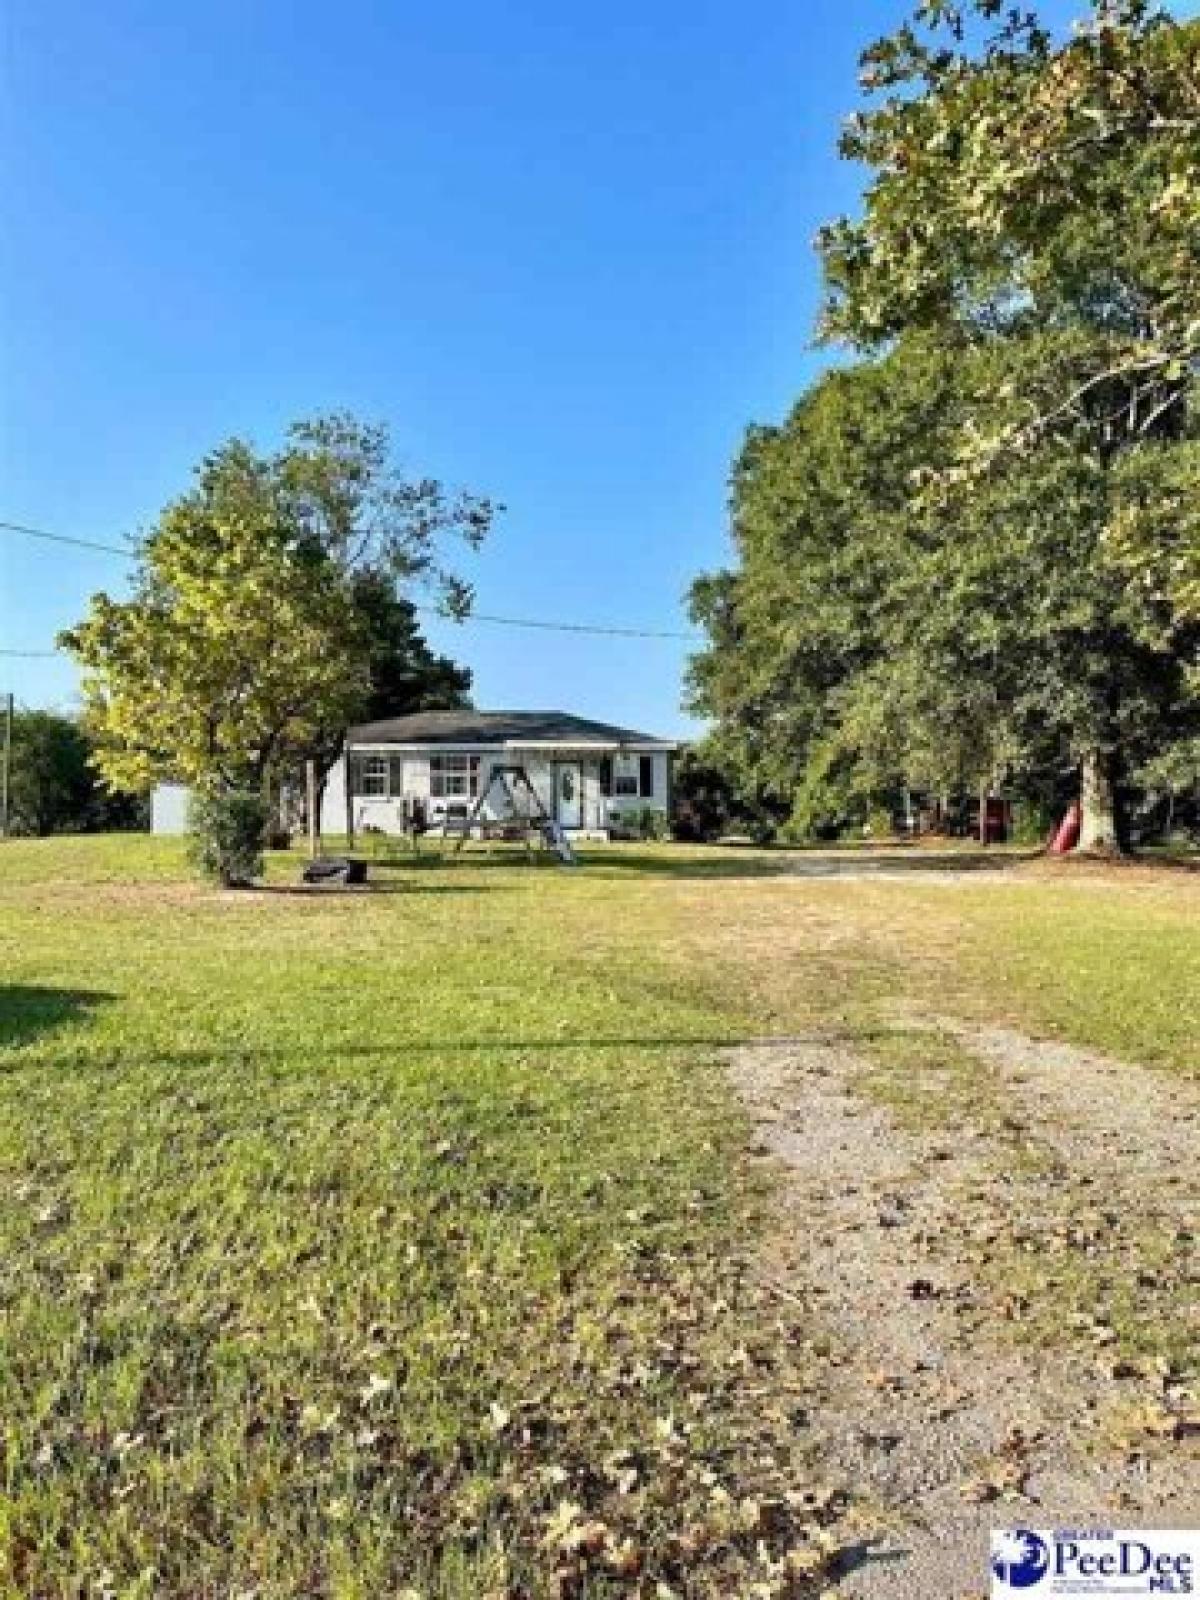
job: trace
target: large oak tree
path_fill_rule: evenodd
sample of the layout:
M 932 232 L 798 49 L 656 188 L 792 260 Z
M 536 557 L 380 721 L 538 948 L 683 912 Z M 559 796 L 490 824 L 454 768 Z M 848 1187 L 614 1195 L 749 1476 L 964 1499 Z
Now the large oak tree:
M 1200 356 L 1200 24 L 1179 23 L 1140 0 L 1098 0 L 1070 38 L 1055 38 L 1032 12 L 993 0 L 924 0 L 908 24 L 863 56 L 867 108 L 847 125 L 842 152 L 869 169 L 861 215 L 832 224 L 820 239 L 828 289 L 822 332 L 871 359 L 816 386 L 781 430 L 752 430 L 733 478 L 733 515 L 740 567 L 698 584 L 693 603 L 714 644 L 692 671 L 695 705 L 716 718 L 714 739 L 755 790 L 811 810 L 831 795 L 904 781 L 941 784 L 1078 761 L 1084 802 L 1083 844 L 1115 845 L 1122 835 L 1122 781 L 1137 764 L 1185 745 L 1193 720 L 1200 610 L 1198 363 Z
M 712 642 L 691 668 L 692 707 L 714 720 L 713 744 L 748 794 L 810 829 L 846 807 L 910 787 L 952 793 L 1009 780 L 1036 789 L 1097 749 L 1127 767 L 1153 758 L 1196 729 L 1198 711 L 1167 604 L 1123 574 L 1105 544 L 1111 478 L 1102 460 L 1068 440 L 1044 441 L 1036 452 L 972 482 L 969 493 L 920 493 L 916 485 L 952 469 L 967 419 L 992 415 L 995 391 L 1040 361 L 1040 339 L 983 340 L 959 334 L 948 340 L 927 334 L 905 338 L 885 357 L 828 375 L 803 397 L 781 428 L 752 428 L 732 477 L 732 519 L 738 567 L 696 583 L 692 607 Z
M 1032 12 L 990 0 L 925 0 L 910 23 L 866 52 L 862 79 L 873 99 L 843 136 L 843 152 L 870 168 L 863 213 L 827 228 L 821 242 L 829 288 L 825 333 L 871 351 L 912 330 L 959 331 L 983 342 L 1022 341 L 1023 357 L 960 434 L 955 459 L 942 468 L 942 486 L 961 485 L 1062 443 L 1091 456 L 1108 474 L 1098 532 L 1129 580 L 1168 605 L 1168 642 L 1194 668 L 1194 623 L 1200 615 L 1200 549 L 1190 508 L 1200 490 L 1196 451 L 1176 447 L 1191 430 L 1200 347 L 1200 23 L 1180 23 L 1143 0 L 1097 0 L 1069 39 L 1056 40 Z M 1124 752 L 1099 746 L 1084 752 L 1085 843 L 1109 844 L 1116 826 L 1115 798 Z

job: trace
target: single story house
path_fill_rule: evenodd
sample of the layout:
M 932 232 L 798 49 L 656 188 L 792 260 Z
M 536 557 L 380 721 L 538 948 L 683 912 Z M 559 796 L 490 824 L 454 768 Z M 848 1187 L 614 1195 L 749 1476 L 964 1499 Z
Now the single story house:
M 670 765 L 676 743 L 632 730 L 556 711 L 461 711 L 425 711 L 350 728 L 345 753 L 327 775 L 322 814 L 325 831 L 376 829 L 389 833 L 401 832 L 416 803 L 432 828 L 468 817 L 483 796 L 482 815 L 503 819 L 506 800 L 502 787 L 489 785 L 494 768 L 521 767 L 547 815 L 569 833 L 604 837 L 634 827 L 647 808 L 666 817 L 670 803 Z
M 461 711 L 420 712 L 349 728 L 344 752 L 327 774 L 322 806 L 322 830 L 331 834 L 371 829 L 399 835 L 416 808 L 432 829 L 469 816 L 482 795 L 482 816 L 503 820 L 504 790 L 489 784 L 494 768 L 522 767 L 546 814 L 570 834 L 604 837 L 636 828 L 646 809 L 666 817 L 670 806 L 671 760 L 678 746 L 672 741 L 557 711 Z M 153 792 L 152 832 L 172 834 L 186 831 L 188 789 L 178 784 L 163 784 Z

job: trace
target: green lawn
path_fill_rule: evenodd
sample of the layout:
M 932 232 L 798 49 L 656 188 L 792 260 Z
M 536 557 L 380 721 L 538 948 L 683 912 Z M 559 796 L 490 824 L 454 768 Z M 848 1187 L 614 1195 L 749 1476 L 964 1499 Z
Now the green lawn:
M 791 1593 L 788 1574 L 819 1566 L 828 1499 L 811 1500 L 791 1415 L 806 1361 L 793 1314 L 755 1289 L 750 1258 L 759 1190 L 745 1176 L 743 1125 L 722 1081 L 716 1047 L 744 1034 L 839 1027 L 867 1046 L 895 998 L 1006 1016 L 1186 1069 L 1200 1031 L 1195 879 L 949 886 L 786 879 L 787 858 L 758 852 L 611 847 L 574 872 L 495 855 L 380 865 L 371 894 L 297 894 L 297 858 L 273 858 L 268 892 L 223 895 L 188 882 L 174 842 L 100 838 L 4 843 L 0 858 L 0 1596 L 443 1597 L 651 1594 Z
M 1011 1024 L 1035 1036 L 1059 1037 L 1124 1058 L 1193 1075 L 1200 1074 L 1200 857 L 1187 866 L 1051 863 L 998 854 L 987 858 L 989 870 L 949 876 L 927 868 L 852 878 L 788 876 L 791 863 L 782 853 L 764 853 L 750 862 L 735 895 L 700 862 L 696 876 L 678 884 L 659 931 L 688 961 L 709 960 L 711 981 L 725 980 L 727 1003 L 781 1028 L 850 1023 L 866 1044 L 903 1009 Z M 730 852 L 714 852 L 713 871 L 731 870 Z
M 1052 877 L 1042 887 L 1001 889 L 991 896 L 986 919 L 975 916 L 959 957 L 964 974 L 958 1009 L 969 1014 L 1005 1017 L 1028 1030 L 1057 1034 L 1123 1058 L 1170 1067 L 1189 1074 L 1200 1074 L 1200 874 L 1139 873 L 1138 869 L 1119 869 L 1073 887 Z
M 747 1493 L 764 1474 L 740 1434 L 760 1425 L 739 1392 L 756 1379 L 743 1358 L 749 1311 L 730 1250 L 746 1211 L 733 1154 L 739 1138 L 709 1044 L 735 1031 L 696 982 L 650 949 L 621 873 L 571 873 L 494 858 L 380 868 L 371 895 L 290 893 L 298 861 L 272 862 L 273 893 L 219 894 L 185 882 L 175 845 L 134 838 L 11 843 L 0 849 L 0 1330 L 0 1591 L 8 1595 L 360 1596 L 517 1594 L 562 1592 L 623 1593 L 641 1569 L 696 1592 L 728 1593 L 757 1562 L 753 1528 L 726 1541 L 724 1487 Z M 702 1514 L 709 1531 L 686 1542 L 682 1534 Z

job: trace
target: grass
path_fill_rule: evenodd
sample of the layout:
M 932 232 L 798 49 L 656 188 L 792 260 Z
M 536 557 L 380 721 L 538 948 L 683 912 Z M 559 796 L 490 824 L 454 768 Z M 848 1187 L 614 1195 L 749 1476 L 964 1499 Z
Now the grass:
M 759 1293 L 749 1269 L 760 1194 L 741 1161 L 745 1130 L 715 1059 L 723 1041 L 812 1027 L 843 1036 L 903 1070 L 923 1064 L 983 1105 L 961 1062 L 896 1026 L 896 1002 L 1008 1019 L 1188 1072 L 1200 1033 L 1199 879 L 1163 871 L 1122 877 L 979 874 L 981 881 L 796 879 L 781 853 L 626 847 L 595 851 L 575 874 L 498 855 L 380 863 L 372 894 L 295 894 L 296 859 L 273 858 L 266 891 L 225 895 L 188 883 L 174 841 L 96 838 L 7 843 L 0 852 L 0 1558 L 2 1596 L 425 1596 L 610 1595 L 662 1583 L 678 1594 L 784 1593 L 792 1572 L 821 1566 L 824 1515 L 803 1499 L 787 1397 L 804 1390 L 802 1331 Z M 744 1508 L 773 1503 L 769 1526 Z
M 623 1592 L 643 1570 L 697 1593 L 734 1591 L 761 1562 L 754 1530 L 722 1527 L 741 1497 L 762 1484 L 758 1415 L 738 1397 L 774 1356 L 744 1357 L 753 1315 L 732 1255 L 748 1211 L 735 1153 L 741 1134 L 713 1061 L 713 1045 L 737 1030 L 701 988 L 641 939 L 621 873 L 576 876 L 498 859 L 379 868 L 381 893 L 313 896 L 285 892 L 297 863 L 274 861 L 270 892 L 220 895 L 182 881 L 178 849 L 157 840 L 118 839 L 9 844 L 2 850 L 0 1028 L 0 1420 L 0 1592 L 9 1595 L 349 1596 Z
M 685 959 L 714 958 L 729 977 L 727 996 L 783 1028 L 838 1023 L 864 1034 L 893 1030 L 903 1009 L 1002 1023 L 1192 1076 L 1200 1073 L 1200 872 L 1168 866 L 1055 865 L 1008 856 L 1001 869 L 963 874 L 899 866 L 885 878 L 778 875 L 780 856 L 771 876 L 746 876 L 733 907 L 719 882 L 691 879 L 665 914 L 662 933 Z
M 1167 872 L 1123 875 L 1121 868 L 1074 885 L 1051 874 L 1032 891 L 1001 889 L 989 902 L 987 923 L 974 922 L 960 956 L 965 975 L 956 1000 L 960 1014 L 1006 1018 L 1029 1031 L 1044 1031 L 1127 1059 L 1165 1066 L 1193 1076 L 1200 1068 L 1200 878 Z

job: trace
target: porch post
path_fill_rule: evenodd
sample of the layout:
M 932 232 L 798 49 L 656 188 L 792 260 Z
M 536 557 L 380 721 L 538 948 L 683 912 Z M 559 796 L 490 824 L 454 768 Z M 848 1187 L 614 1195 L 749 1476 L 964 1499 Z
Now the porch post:
M 352 781 L 352 748 L 348 735 L 344 755 L 344 792 L 346 820 L 347 848 L 353 848 L 354 834 Z

